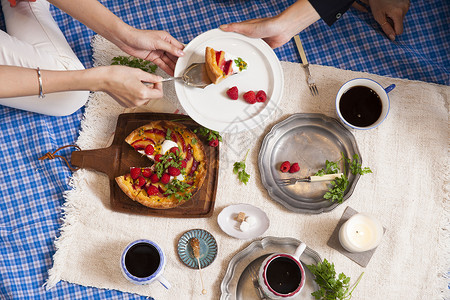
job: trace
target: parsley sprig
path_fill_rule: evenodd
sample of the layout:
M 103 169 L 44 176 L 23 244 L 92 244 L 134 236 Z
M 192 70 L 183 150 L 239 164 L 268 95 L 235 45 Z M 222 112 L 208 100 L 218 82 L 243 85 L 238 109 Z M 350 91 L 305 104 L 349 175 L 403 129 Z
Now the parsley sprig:
M 123 56 L 117 56 L 112 58 L 112 62 L 111 65 L 123 65 L 135 68 L 138 68 L 144 71 L 151 73 L 155 73 L 157 66 L 149 61 L 148 61 L 130 56 L 129 57 Z
M 221 142 L 222 142 L 222 138 L 219 132 L 209 129 L 205 127 L 202 126 L 194 130 L 194 133 L 197 133 L 205 137 L 206 137 L 207 141 L 215 140 L 216 139 Z
M 249 175 L 245 170 L 246 166 L 245 162 L 248 155 L 250 148 L 247 152 L 243 161 L 235 162 L 234 165 L 233 172 L 238 175 L 238 178 L 242 183 L 247 184 L 248 181 L 250 177 L 250 173 Z
M 346 300 L 351 299 L 352 293 L 356 287 L 359 283 L 364 273 L 362 273 L 355 284 L 351 290 L 349 285 L 350 277 L 347 277 L 344 273 L 340 273 L 337 278 L 334 264 L 329 262 L 325 258 L 324 261 L 320 262 L 316 265 L 307 265 L 307 268 L 312 272 L 315 277 L 315 280 L 320 289 L 310 294 L 316 298 L 314 299 L 327 300 L 331 299 L 335 300 Z
M 336 174 L 341 172 L 340 168 L 340 164 L 343 160 L 349 164 L 349 168 L 350 172 L 354 175 L 358 174 L 363 175 L 368 173 L 372 173 L 371 169 L 367 167 L 363 168 L 361 167 L 361 163 L 358 155 L 354 153 L 352 161 L 348 158 L 341 151 L 341 158 L 336 162 L 326 160 L 325 167 L 316 172 L 315 176 L 322 176 L 326 174 Z M 329 190 L 324 195 L 324 199 L 330 200 L 333 202 L 337 201 L 338 203 L 342 203 L 345 192 L 349 184 L 349 180 L 346 174 L 345 167 L 342 176 L 337 178 L 331 182 L 331 186 Z

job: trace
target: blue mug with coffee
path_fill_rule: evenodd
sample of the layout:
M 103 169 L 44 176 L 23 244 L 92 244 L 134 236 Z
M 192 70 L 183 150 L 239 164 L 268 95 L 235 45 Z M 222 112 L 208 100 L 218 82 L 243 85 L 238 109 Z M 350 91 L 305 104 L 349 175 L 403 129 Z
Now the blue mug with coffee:
M 131 243 L 124 249 L 120 263 L 122 272 L 126 279 L 133 283 L 142 285 L 151 283 L 154 281 L 159 281 L 167 290 L 171 287 L 170 283 L 162 276 L 166 263 L 166 258 L 163 251 L 155 242 L 145 239 L 140 239 Z
M 337 115 L 343 124 L 353 129 L 364 130 L 376 128 L 378 126 L 385 120 L 389 112 L 390 106 L 390 102 L 388 94 L 390 92 L 395 88 L 394 84 L 384 88 L 377 82 L 371 79 L 365 78 L 356 78 L 345 83 L 338 91 L 335 102 Z

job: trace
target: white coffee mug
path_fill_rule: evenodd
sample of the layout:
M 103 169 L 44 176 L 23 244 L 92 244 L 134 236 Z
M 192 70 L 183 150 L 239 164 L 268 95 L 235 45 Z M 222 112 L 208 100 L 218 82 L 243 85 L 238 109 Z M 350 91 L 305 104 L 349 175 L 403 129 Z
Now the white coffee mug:
M 148 284 L 154 281 L 159 281 L 167 290 L 171 287 L 170 283 L 162 276 L 166 263 L 166 259 L 163 250 L 154 242 L 150 240 L 143 239 L 137 240 L 131 243 L 124 249 L 120 263 L 122 272 L 126 279 L 135 284 L 139 284 L 141 285 Z
M 395 84 L 391 85 L 384 89 L 380 84 L 375 81 L 371 79 L 365 78 L 357 78 L 349 81 L 344 84 L 339 90 L 336 96 L 335 102 L 337 115 L 343 124 L 351 128 L 356 129 L 363 130 L 372 129 L 380 125 L 386 118 L 389 112 L 390 106 L 390 102 L 388 94 L 391 91 L 395 88 Z M 366 87 L 377 94 L 381 103 L 381 109 L 379 114 L 370 124 L 363 126 L 356 125 L 351 123 L 344 117 L 340 107 L 342 96 L 351 89 L 359 86 Z
M 270 299 L 291 299 L 299 295 L 303 288 L 306 280 L 304 267 L 300 261 L 300 257 L 306 248 L 306 244 L 301 243 L 297 248 L 294 254 L 280 253 L 276 253 L 269 256 L 263 261 L 258 273 L 258 281 L 261 288 L 266 297 Z

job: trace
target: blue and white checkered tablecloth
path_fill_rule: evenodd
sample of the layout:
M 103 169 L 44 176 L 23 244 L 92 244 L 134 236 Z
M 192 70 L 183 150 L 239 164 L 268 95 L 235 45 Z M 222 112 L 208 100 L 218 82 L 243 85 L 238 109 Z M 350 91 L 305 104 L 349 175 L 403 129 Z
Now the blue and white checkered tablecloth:
M 133 299 L 142 297 L 115 291 L 97 289 L 61 282 L 49 292 L 43 288 L 55 249 L 53 243 L 61 224 L 63 193 L 69 188 L 68 183 L 71 173 L 61 160 L 37 161 L 40 156 L 61 146 L 74 143 L 78 136 L 83 109 L 68 117 L 48 117 L 0 106 L 0 283 L 0 299 Z M 385 38 L 371 16 L 352 9 L 330 28 L 322 21 L 317 22 L 300 34 L 310 63 L 318 64 L 394 77 L 425 81 L 450 85 L 449 31 L 450 7 L 447 0 L 426 1 L 422 0 L 412 0 L 411 8 L 406 17 L 404 34 L 394 44 Z M 259 17 L 271 16 L 280 12 L 295 1 L 291 0 L 267 1 L 221 1 L 217 0 L 193 1 L 163 1 L 159 0 L 149 1 L 110 0 L 102 2 L 126 22 L 139 28 L 166 30 L 182 42 L 187 43 L 197 35 L 225 23 Z M 86 67 L 92 66 L 90 39 L 94 33 L 83 25 L 56 9 L 52 8 L 53 14 L 72 47 Z M 275 51 L 281 60 L 296 62 L 300 60 L 292 41 Z M 63 155 L 69 156 L 71 149 L 62 150 Z M 0 28 L 4 30 L 4 22 L 1 14 Z

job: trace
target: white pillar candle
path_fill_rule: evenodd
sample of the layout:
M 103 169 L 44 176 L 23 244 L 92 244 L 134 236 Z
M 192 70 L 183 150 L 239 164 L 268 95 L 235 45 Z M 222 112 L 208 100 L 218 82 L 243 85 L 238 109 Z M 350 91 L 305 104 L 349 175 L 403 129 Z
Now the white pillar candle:
M 380 244 L 383 234 L 383 227 L 379 221 L 371 216 L 362 213 L 358 213 L 349 218 L 341 227 L 339 233 L 339 239 L 343 248 L 350 252 L 362 252 L 372 250 Z

